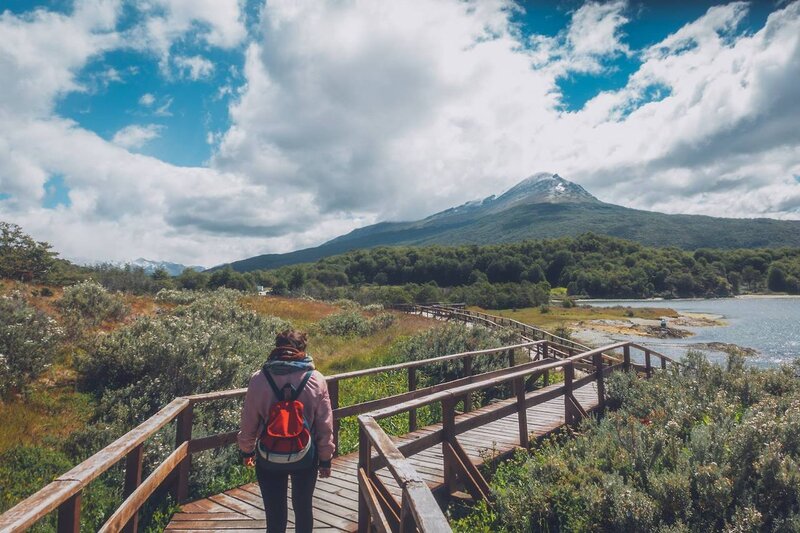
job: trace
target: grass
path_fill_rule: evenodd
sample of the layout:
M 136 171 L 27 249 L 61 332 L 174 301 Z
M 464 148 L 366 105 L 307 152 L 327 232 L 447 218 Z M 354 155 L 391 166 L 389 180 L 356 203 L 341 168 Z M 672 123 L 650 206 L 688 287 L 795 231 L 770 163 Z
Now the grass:
M 8 402 L 0 402 L 0 427 L 4 428 L 0 433 L 0 453 L 20 445 L 42 445 L 49 439 L 67 437 L 73 432 L 84 427 L 93 411 L 92 399 L 90 395 L 76 392 L 71 371 L 54 367 L 41 379 L 37 382 L 26 396 L 16 398 Z
M 341 312 L 341 308 L 330 303 L 301 299 L 270 296 L 262 297 L 245 297 L 242 301 L 242 305 L 259 313 L 279 317 L 291 322 L 294 327 L 307 330 L 309 334 L 308 351 L 313 355 L 318 368 L 322 373 L 336 373 L 381 365 L 386 359 L 390 345 L 398 340 L 429 328 L 436 324 L 435 320 L 395 312 L 396 319 L 393 325 L 365 337 L 346 337 L 324 334 L 316 327 L 316 323 L 324 317 Z M 375 313 L 362 313 L 367 316 Z
M 339 312 L 340 308 L 329 303 L 303 299 L 274 296 L 248 296 L 241 299 L 241 303 L 244 307 L 252 310 L 260 314 L 275 316 L 293 322 L 296 327 L 305 327 L 331 314 Z
M 632 318 L 650 319 L 655 320 L 665 317 L 675 318 L 680 315 L 672 309 L 662 308 L 638 308 L 617 306 L 613 307 L 601 307 L 579 306 L 568 308 L 551 306 L 546 307 L 547 311 L 543 313 L 541 307 L 519 309 L 515 310 L 500 310 L 486 311 L 480 308 L 473 308 L 474 310 L 481 311 L 510 318 L 548 330 L 554 330 L 566 323 L 575 323 L 583 321 L 608 319 L 609 320 L 622 320 Z

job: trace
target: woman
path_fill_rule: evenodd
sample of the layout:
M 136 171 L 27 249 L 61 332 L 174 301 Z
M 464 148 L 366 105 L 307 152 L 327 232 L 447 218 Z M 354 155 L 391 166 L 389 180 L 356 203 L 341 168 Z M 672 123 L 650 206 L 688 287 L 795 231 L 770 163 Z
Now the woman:
M 285 533 L 288 518 L 287 495 L 288 476 L 292 477 L 292 500 L 295 516 L 295 529 L 297 533 L 311 533 L 313 526 L 312 499 L 317 477 L 326 478 L 331 475 L 331 461 L 334 451 L 332 410 L 325 377 L 314 368 L 313 358 L 305 353 L 307 340 L 306 333 L 293 330 L 287 330 L 277 335 L 275 348 L 262 368 L 251 377 L 242 410 L 238 443 L 245 466 L 255 466 L 266 512 L 268 533 Z M 291 440 L 300 442 L 301 451 L 281 454 L 275 451 L 275 439 L 281 440 L 280 432 L 297 434 L 286 428 L 299 428 L 299 436 Z M 288 419 L 297 418 L 294 424 Z

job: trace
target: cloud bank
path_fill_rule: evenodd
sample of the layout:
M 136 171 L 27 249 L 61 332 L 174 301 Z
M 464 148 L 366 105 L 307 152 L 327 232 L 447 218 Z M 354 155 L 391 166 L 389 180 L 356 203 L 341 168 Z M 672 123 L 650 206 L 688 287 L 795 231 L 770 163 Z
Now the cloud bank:
M 164 0 L 148 3 L 133 29 L 120 24 L 122 4 L 109 0 L 83 0 L 67 15 L 38 10 L 24 15 L 0 13 L 0 92 L 0 193 L 0 218 L 13 220 L 69 256 L 96 259 L 127 259 L 140 256 L 205 264 L 312 245 L 359 226 L 380 220 L 416 218 L 468 200 L 499 192 L 534 172 L 548 168 L 580 183 L 603 200 L 640 208 L 728 216 L 800 217 L 800 1 L 781 6 L 756 32 L 741 29 L 749 5 L 739 2 L 716 7 L 646 49 L 632 50 L 625 42 L 625 27 L 636 19 L 624 1 L 585 4 L 571 14 L 571 23 L 556 36 L 524 35 L 513 16 L 521 7 L 507 1 L 309 2 L 270 1 L 261 11 L 261 23 L 248 34 L 239 2 Z M 180 167 L 134 152 L 161 133 L 154 125 L 133 124 L 116 133 L 111 142 L 55 114 L 55 103 L 66 93 L 86 90 L 76 81 L 81 70 L 108 51 L 134 48 L 152 54 L 165 74 L 201 80 L 215 70 L 203 50 L 222 49 L 244 53 L 244 80 L 229 108 L 230 126 L 217 136 L 213 155 L 205 168 Z M 623 88 L 598 94 L 577 111 L 565 111 L 558 82 L 572 73 L 605 74 L 609 60 L 622 56 L 640 63 Z M 57 173 L 70 189 L 70 207 L 42 208 L 45 182 Z M 145 107 L 164 107 L 145 87 L 140 102 Z M 199 45 L 193 52 L 179 46 L 189 37 Z

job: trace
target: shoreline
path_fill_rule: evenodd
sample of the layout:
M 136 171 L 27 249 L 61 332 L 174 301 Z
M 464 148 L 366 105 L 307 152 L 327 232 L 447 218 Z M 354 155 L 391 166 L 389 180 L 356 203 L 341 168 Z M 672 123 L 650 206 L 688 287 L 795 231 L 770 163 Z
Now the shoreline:
M 729 325 L 722 315 L 706 313 L 680 312 L 670 309 L 678 314 L 677 318 L 665 316 L 667 327 L 661 328 L 661 319 L 632 318 L 585 320 L 571 323 L 567 326 L 576 329 L 575 336 L 590 336 L 599 335 L 613 339 L 612 335 L 621 335 L 631 337 L 641 337 L 657 339 L 685 339 L 693 336 L 697 333 L 687 328 L 718 327 Z
M 739 299 L 743 300 L 754 299 L 800 299 L 800 295 L 786 294 L 775 294 L 753 293 L 751 294 L 742 294 L 731 296 L 708 298 L 702 297 L 680 298 L 665 298 L 661 297 L 647 298 L 583 298 L 574 300 L 578 304 L 590 304 L 594 302 L 618 302 L 622 303 L 639 302 L 666 302 L 699 301 L 734 300 Z

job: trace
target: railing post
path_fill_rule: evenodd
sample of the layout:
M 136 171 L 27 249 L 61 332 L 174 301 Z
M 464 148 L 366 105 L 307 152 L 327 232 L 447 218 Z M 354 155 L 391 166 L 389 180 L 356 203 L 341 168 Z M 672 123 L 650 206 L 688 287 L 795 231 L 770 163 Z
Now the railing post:
M 417 533 L 417 526 L 412 512 L 410 508 L 409 496 L 406 488 L 404 487 L 402 492 L 401 501 L 401 508 L 399 529 L 399 533 Z
M 564 394 L 565 416 L 565 424 L 570 425 L 574 424 L 573 410 L 570 401 L 573 394 L 573 387 L 574 369 L 572 361 L 570 361 L 563 367 L 564 375 Z
M 604 375 L 604 369 L 602 353 L 598 352 L 593 355 L 593 359 L 596 375 L 596 382 L 598 397 L 598 406 L 601 411 L 605 409 L 605 398 Z
M 177 503 L 181 503 L 188 498 L 188 492 L 189 476 L 191 465 L 191 454 L 187 455 L 176 468 L 177 475 L 173 487 L 172 493 Z M 177 448 L 185 442 L 191 440 L 192 435 L 193 415 L 193 404 L 189 403 L 180 413 L 177 418 L 176 437 L 175 447 Z
M 652 375 L 651 354 L 650 350 L 646 350 L 644 351 L 645 355 L 645 361 L 646 375 L 649 379 Z
M 543 373 L 543 386 L 549 386 L 550 382 L 550 372 L 547 368 Z M 549 344 L 545 341 L 542 346 L 543 352 L 543 359 L 549 358 Z
M 463 361 L 463 377 L 467 378 L 472 375 L 472 356 L 466 356 Z M 467 393 L 464 399 L 464 412 L 470 412 L 472 409 L 472 393 Z
M 526 395 L 524 378 L 521 377 L 514 380 L 514 385 L 517 401 L 517 409 L 519 429 L 520 446 L 524 448 L 529 448 L 529 436 L 527 420 Z
M 630 346 L 626 344 L 623 348 L 623 358 L 624 356 L 623 368 L 626 372 L 630 370 L 631 363 L 630 352 Z
M 359 459 L 358 464 L 359 470 L 363 470 L 366 479 L 371 479 L 371 443 L 361 422 L 359 420 Z M 358 533 L 366 533 L 369 531 L 371 520 L 369 508 L 362 490 L 358 491 Z
M 449 397 L 442 400 L 443 442 L 453 442 L 455 439 L 455 398 Z M 452 463 L 452 457 L 443 448 L 443 475 L 445 488 L 448 494 L 452 494 L 456 475 L 456 471 L 455 467 Z
M 665 370 L 667 367 L 667 360 L 663 357 L 660 358 L 661 362 L 661 366 L 662 370 Z
M 417 389 L 416 367 L 408 367 L 408 388 L 409 392 Z M 414 432 L 417 428 L 417 409 L 416 408 L 409 410 L 409 432 Z
M 335 410 L 339 408 L 339 380 L 333 380 L 328 383 L 328 389 L 332 410 Z M 340 452 L 339 447 L 340 420 L 334 416 L 333 425 L 334 455 L 338 456 Z
M 515 366 L 515 360 L 514 351 L 512 350 L 507 350 L 508 363 L 509 367 L 511 367 Z
M 58 508 L 57 523 L 57 533 L 75 533 L 80 531 L 81 492 L 79 491 L 61 504 Z
M 140 484 L 142 475 L 143 444 L 139 444 L 126 455 L 125 478 L 123 492 L 124 499 L 131 495 Z M 138 530 L 138 513 L 137 511 L 123 528 L 123 533 L 136 533 Z

